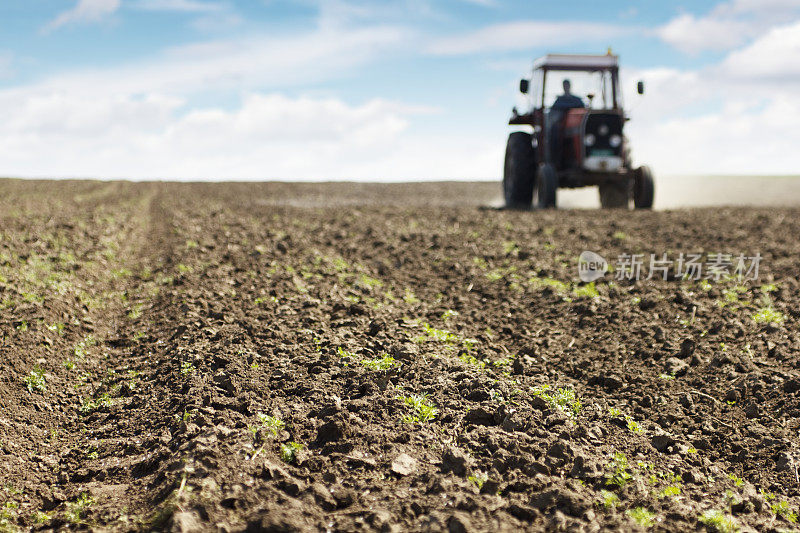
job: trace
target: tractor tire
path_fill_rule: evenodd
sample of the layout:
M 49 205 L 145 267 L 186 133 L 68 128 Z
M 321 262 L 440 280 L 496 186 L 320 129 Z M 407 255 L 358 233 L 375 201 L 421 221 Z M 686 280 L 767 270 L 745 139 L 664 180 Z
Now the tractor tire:
M 631 193 L 629 184 L 627 182 L 623 183 L 608 183 L 599 186 L 599 191 L 601 207 L 605 209 L 617 209 L 622 208 L 627 209 L 629 206 Z
M 536 168 L 536 155 L 532 145 L 532 135 L 524 132 L 512 132 L 509 137 L 506 150 L 503 183 L 503 189 L 506 208 L 519 209 L 529 209 L 532 199 Z
M 552 165 L 548 164 L 542 164 L 539 167 L 534 189 L 534 193 L 533 204 L 536 209 L 547 209 L 556 207 L 556 194 L 558 186 L 558 180 L 556 172 Z
M 648 166 L 640 166 L 635 172 L 633 197 L 635 209 L 652 209 L 654 198 L 654 181 L 652 172 Z

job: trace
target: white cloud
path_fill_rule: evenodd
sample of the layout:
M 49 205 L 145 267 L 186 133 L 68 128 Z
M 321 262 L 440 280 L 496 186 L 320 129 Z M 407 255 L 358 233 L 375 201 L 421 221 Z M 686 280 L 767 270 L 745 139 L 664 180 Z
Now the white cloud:
M 690 14 L 682 14 L 657 30 L 657 34 L 661 39 L 684 52 L 695 53 L 705 50 L 728 50 L 744 42 L 753 35 L 753 27 L 745 21 L 708 17 L 698 18 Z
M 459 55 L 512 50 L 527 50 L 531 48 L 545 46 L 561 46 L 574 43 L 601 42 L 628 33 L 633 30 L 614 25 L 585 22 L 559 22 L 521 21 L 488 26 L 467 34 L 435 40 L 429 47 L 429 52 L 436 55 Z
M 44 31 L 52 31 L 68 24 L 81 22 L 94 23 L 102 21 L 107 17 L 115 13 L 121 7 L 121 0 L 79 0 L 75 7 L 67 11 L 60 14 L 44 27 Z
M 407 41 L 408 37 L 404 30 L 392 27 L 371 27 L 359 29 L 335 30 L 324 29 L 302 34 L 293 34 L 286 36 L 257 36 L 209 41 L 170 49 L 144 62 L 103 69 L 69 73 L 52 77 L 35 84 L 0 91 L 0 102 L 5 96 L 31 93 L 46 94 L 57 92 L 73 94 L 134 94 L 151 93 L 181 95 L 214 91 L 274 88 L 313 83 L 337 77 L 373 59 L 389 48 L 394 48 Z
M 760 83 L 782 81 L 795 83 L 800 82 L 800 21 L 788 25 L 774 28 L 747 46 L 730 54 L 721 65 L 720 70 L 723 75 L 736 80 L 747 80 L 756 81 Z
M 375 98 L 353 106 L 333 98 L 289 98 L 279 94 L 250 93 L 236 109 L 198 108 L 181 115 L 181 100 L 152 95 L 142 98 L 81 98 L 62 95 L 23 99 L 14 107 L 8 120 L 0 124 L 0 155 L 5 173 L 32 176 L 66 176 L 193 179 L 396 179 L 444 177 L 492 177 L 478 174 L 489 165 L 493 172 L 502 153 L 502 144 L 475 138 L 442 139 L 420 136 L 409 131 L 410 116 L 431 111 Z
M 704 16 L 685 13 L 678 16 L 656 30 L 655 34 L 665 42 L 687 53 L 697 53 L 707 50 L 723 51 L 735 48 L 759 36 L 772 27 L 800 17 L 800 0 L 732 0 L 717 4 L 711 12 Z
M 218 2 L 211 2 L 195 0 L 138 0 L 133 6 L 139 9 L 150 11 L 172 11 L 192 13 L 205 13 L 225 11 L 229 6 Z

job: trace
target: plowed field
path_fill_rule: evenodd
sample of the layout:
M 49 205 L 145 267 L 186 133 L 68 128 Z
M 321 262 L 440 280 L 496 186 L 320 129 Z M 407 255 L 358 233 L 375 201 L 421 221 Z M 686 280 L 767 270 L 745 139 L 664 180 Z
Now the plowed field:
M 0 531 L 35 530 L 314 531 L 733 530 L 794 530 L 800 496 L 797 466 L 800 393 L 798 272 L 800 268 L 800 211 L 791 209 L 708 209 L 649 212 L 595 211 L 506 212 L 479 207 L 499 192 L 497 184 L 354 185 L 350 184 L 188 184 L 1 181 L 0 200 Z M 762 254 L 759 278 L 616 280 L 614 271 L 591 285 L 578 282 L 577 257 L 584 250 L 596 251 L 613 262 L 621 254 Z

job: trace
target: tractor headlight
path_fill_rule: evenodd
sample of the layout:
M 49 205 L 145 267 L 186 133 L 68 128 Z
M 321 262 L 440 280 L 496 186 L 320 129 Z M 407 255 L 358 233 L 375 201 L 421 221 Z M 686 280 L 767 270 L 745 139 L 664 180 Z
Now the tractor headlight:
M 584 144 L 587 146 L 592 146 L 596 143 L 596 138 L 594 134 L 586 134 L 584 138 Z
M 604 136 L 608 135 L 609 131 L 609 129 L 608 125 L 604 124 L 603 124 L 599 127 L 598 132 L 600 136 Z
M 619 135 L 614 135 L 610 136 L 609 142 L 610 146 L 614 148 L 618 148 L 622 143 L 622 137 Z

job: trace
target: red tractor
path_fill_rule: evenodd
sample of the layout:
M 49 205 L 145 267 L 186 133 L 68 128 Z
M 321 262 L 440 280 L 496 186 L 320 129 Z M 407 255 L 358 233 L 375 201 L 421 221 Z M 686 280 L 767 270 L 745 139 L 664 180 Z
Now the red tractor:
M 618 57 L 609 53 L 605 55 L 572 55 L 550 54 L 535 61 L 532 80 L 521 79 L 520 92 L 532 95 L 531 111 L 520 115 L 515 107 L 509 124 L 532 126 L 533 133 L 518 131 L 510 134 L 506 150 L 503 185 L 506 206 L 512 208 L 552 208 L 556 206 L 557 188 L 573 188 L 598 185 L 601 203 L 603 208 L 628 208 L 632 202 L 635 208 L 652 209 L 654 194 L 654 183 L 651 171 L 647 166 L 632 167 L 628 142 L 623 130 L 628 117 L 624 113 L 621 100 Z M 644 94 L 643 82 L 638 83 L 638 93 Z

